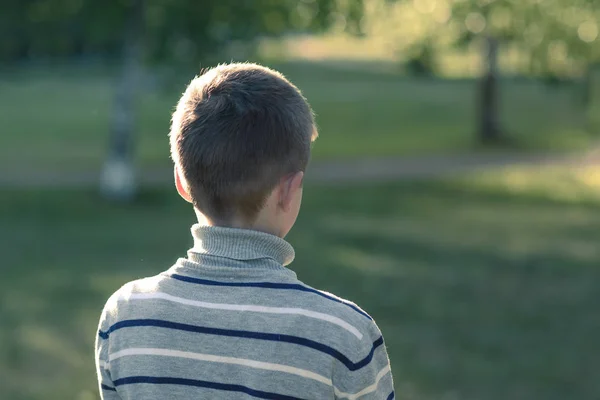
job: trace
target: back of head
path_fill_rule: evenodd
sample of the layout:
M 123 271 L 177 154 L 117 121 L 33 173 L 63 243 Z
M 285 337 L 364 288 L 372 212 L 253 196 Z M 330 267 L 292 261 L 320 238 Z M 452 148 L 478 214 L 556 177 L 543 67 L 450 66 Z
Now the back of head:
M 196 209 L 213 221 L 225 222 L 236 217 L 251 222 L 262 208 L 267 197 L 280 180 L 287 175 L 306 170 L 310 155 L 311 143 L 317 135 L 312 110 L 298 89 L 280 74 L 270 69 L 254 64 L 245 63 L 222 65 L 209 70 L 192 81 L 180 100 L 173 116 L 170 136 L 172 157 L 179 172 L 184 178 L 190 195 Z

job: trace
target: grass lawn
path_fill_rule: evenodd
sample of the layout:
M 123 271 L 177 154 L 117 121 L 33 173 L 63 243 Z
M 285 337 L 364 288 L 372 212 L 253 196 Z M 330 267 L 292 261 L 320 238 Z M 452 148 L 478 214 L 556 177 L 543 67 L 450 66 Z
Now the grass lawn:
M 448 181 L 399 183 L 385 186 L 306 187 L 303 214 L 289 238 L 298 252 L 293 267 L 305 282 L 356 301 L 374 316 L 385 335 L 396 380 L 398 400 L 600 399 L 599 363 L 600 304 L 600 197 L 596 180 L 564 173 L 509 170 Z M 3 399 L 95 399 L 96 388 L 92 352 L 98 315 L 108 295 L 129 279 L 152 275 L 168 267 L 192 243 L 187 230 L 194 215 L 172 190 L 147 190 L 134 206 L 116 206 L 99 201 L 92 191 L 59 191 L 0 192 L 0 240 L 2 247 L 0 334 L 0 385 Z M 573 195 L 555 197 L 558 188 Z
M 463 152 L 473 148 L 475 125 L 475 85 L 474 81 L 416 80 L 397 75 L 327 67 L 323 64 L 295 62 L 273 66 L 282 70 L 302 89 L 315 108 L 321 133 L 314 154 L 316 160 L 340 157 L 392 156 L 405 154 Z M 68 68 L 0 73 L 0 120 L 2 124 L 0 135 L 0 168 L 4 170 L 23 168 L 65 170 L 99 168 L 106 153 L 112 88 L 110 74 L 94 68 Z M 502 84 L 502 115 L 504 125 L 516 141 L 520 150 L 560 150 L 586 147 L 592 139 L 584 130 L 584 114 L 575 100 L 575 90 L 569 87 L 548 88 L 537 83 L 507 81 Z M 171 111 L 190 76 L 181 76 L 180 82 L 159 90 L 149 89 L 141 96 L 137 131 L 138 147 L 138 162 L 142 165 L 160 166 L 168 164 L 167 136 Z

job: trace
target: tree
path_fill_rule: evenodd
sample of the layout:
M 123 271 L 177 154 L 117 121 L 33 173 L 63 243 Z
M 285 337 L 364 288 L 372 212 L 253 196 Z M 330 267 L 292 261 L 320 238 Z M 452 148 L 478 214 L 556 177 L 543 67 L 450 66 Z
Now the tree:
M 497 63 L 498 53 L 498 43 L 496 39 L 492 37 L 488 37 L 486 41 L 486 68 L 480 83 L 479 97 L 477 103 L 479 106 L 479 117 L 480 119 L 479 132 L 481 142 L 485 144 L 500 142 L 502 137 L 502 130 L 499 122 L 498 107 L 498 78 L 497 73 L 498 67 Z
M 593 44 L 598 36 L 599 12 L 594 0 L 521 1 L 503 0 L 474 1 L 455 2 L 453 9 L 454 17 L 465 20 L 465 29 L 456 44 L 469 44 L 485 35 L 495 38 L 506 48 L 512 47 L 525 56 L 526 63 L 521 72 L 548 79 L 552 79 L 582 75 L 587 70 L 592 71 L 591 66 L 599 56 L 598 46 Z M 489 131 L 482 127 L 479 136 L 483 142 L 489 141 Z M 493 112 L 482 107 L 482 112 L 488 113 Z M 485 83 L 480 86 L 485 90 Z
M 600 133 L 600 66 L 597 64 L 591 64 L 587 69 L 583 83 L 583 103 L 587 118 L 587 126 L 590 133 L 596 134 Z
M 491 100 L 484 104 L 478 103 L 480 111 L 479 121 L 489 121 L 485 124 L 479 123 L 478 140 L 488 143 L 501 140 L 501 127 L 490 128 L 491 121 L 499 119 L 490 117 L 495 112 L 484 105 L 498 104 L 494 99 L 499 93 L 499 89 L 493 82 L 498 80 L 490 78 L 497 69 L 490 62 L 508 53 L 516 54 L 518 59 L 513 66 L 513 72 L 552 80 L 582 76 L 589 66 L 600 61 L 600 47 L 598 43 L 600 23 L 600 8 L 597 0 L 397 0 L 385 14 L 392 16 L 391 26 L 386 27 L 388 32 L 396 32 L 396 41 L 401 40 L 402 57 L 421 67 L 427 67 L 435 72 L 438 65 L 436 56 L 450 49 L 470 51 L 475 48 L 485 49 L 481 52 L 482 65 L 486 65 L 479 86 L 478 101 L 485 99 Z M 497 58 L 488 49 L 498 47 Z
M 144 22 L 144 0 L 132 0 L 124 10 L 126 23 L 124 28 L 121 69 L 116 87 L 113 107 L 108 157 L 102 171 L 100 184 L 101 192 L 105 197 L 116 200 L 130 200 L 134 195 L 136 189 L 133 162 L 133 149 L 135 125 L 135 102 L 141 78 Z

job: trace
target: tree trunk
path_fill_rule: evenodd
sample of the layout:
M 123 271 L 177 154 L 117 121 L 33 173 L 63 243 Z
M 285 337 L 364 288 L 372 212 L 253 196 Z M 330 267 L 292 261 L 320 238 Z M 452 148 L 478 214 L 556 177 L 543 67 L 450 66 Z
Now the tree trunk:
M 486 70 L 481 80 L 478 99 L 479 117 L 479 141 L 484 144 L 497 143 L 501 140 L 501 132 L 499 124 L 498 107 L 498 90 L 497 63 L 498 43 L 496 39 L 488 36 L 485 55 L 486 57 Z
M 593 74 L 593 65 L 588 65 L 586 72 L 583 78 L 582 96 L 583 106 L 587 109 L 591 105 L 592 101 Z
M 583 97 L 586 116 L 586 123 L 588 131 L 593 134 L 597 134 L 600 133 L 600 100 L 598 97 L 598 92 L 600 86 L 598 76 L 598 64 L 591 63 L 588 67 L 584 81 L 584 97 Z
M 134 148 L 135 112 L 136 97 L 141 78 L 143 49 L 143 11 L 144 0 L 134 0 L 128 7 L 128 12 L 124 35 L 120 76 L 117 78 L 110 131 L 109 148 L 108 156 L 102 171 L 100 184 L 101 194 L 107 198 L 119 201 L 128 201 L 134 197 L 136 190 L 135 174 L 133 162 Z

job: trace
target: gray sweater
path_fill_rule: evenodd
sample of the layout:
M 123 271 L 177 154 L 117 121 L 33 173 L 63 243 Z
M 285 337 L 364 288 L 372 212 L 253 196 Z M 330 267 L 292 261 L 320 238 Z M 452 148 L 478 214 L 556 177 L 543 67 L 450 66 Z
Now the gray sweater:
M 119 289 L 108 301 L 101 315 L 95 354 L 101 397 L 106 400 L 127 399 L 161 400 L 172 399 L 394 399 L 393 382 L 386 350 L 381 333 L 372 318 L 353 303 L 303 284 L 287 266 L 293 261 L 295 251 L 285 240 L 262 232 L 195 225 L 192 229 L 194 244 L 186 259 L 180 259 L 167 271 L 156 276 L 131 282 Z

